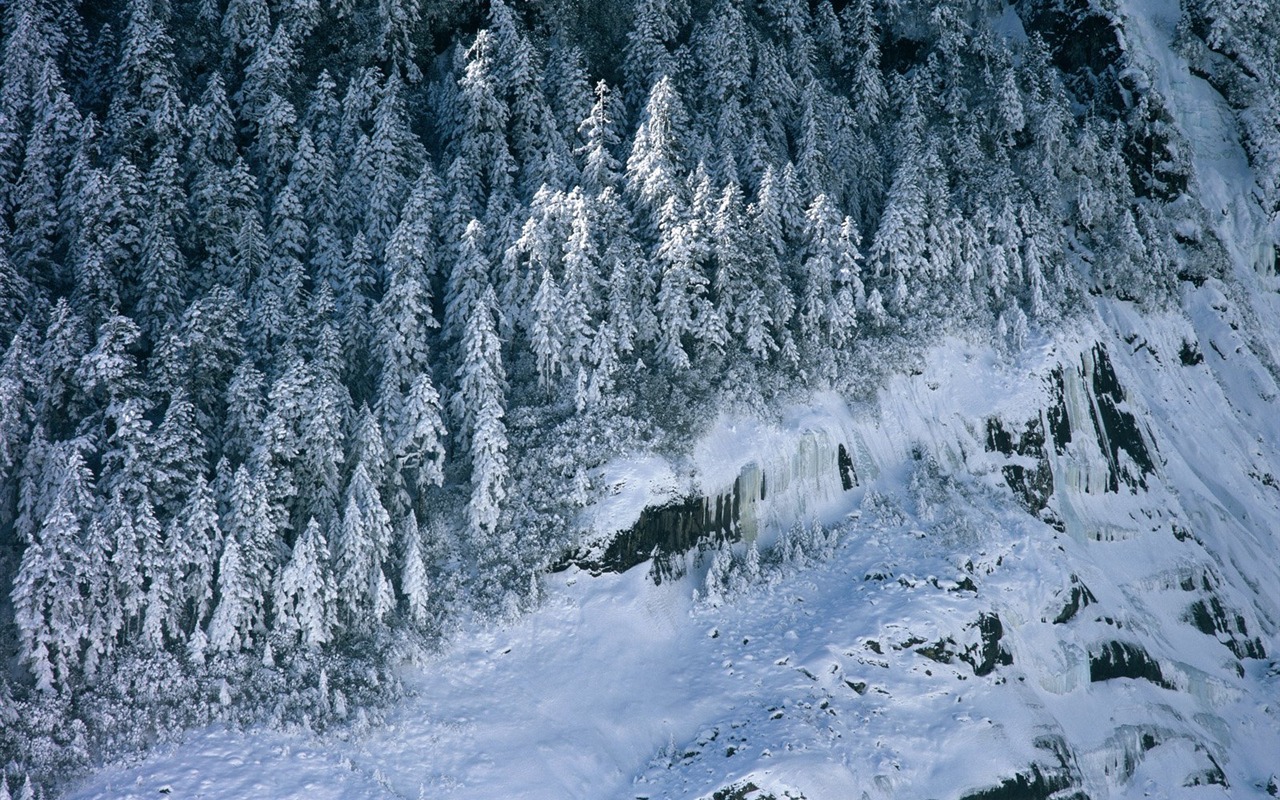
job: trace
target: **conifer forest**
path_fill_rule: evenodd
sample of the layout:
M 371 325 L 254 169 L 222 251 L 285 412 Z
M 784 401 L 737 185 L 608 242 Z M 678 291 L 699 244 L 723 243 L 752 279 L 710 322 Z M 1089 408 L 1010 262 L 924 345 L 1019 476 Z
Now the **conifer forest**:
M 814 397 L 838 397 L 893 427 L 895 382 L 928 375 L 937 348 L 963 340 L 1013 371 L 1073 332 L 1195 316 L 1251 296 L 1275 296 L 1280 214 L 1280 8 L 1271 0 L 766 0 L 8 0 L 2 4 L 0 87 L 0 798 L 56 797 L 94 770 L 214 725 L 335 734 L 378 723 L 407 694 L 403 664 L 419 664 L 425 676 L 449 644 L 540 612 L 567 569 L 587 582 L 586 554 L 637 518 L 605 526 L 594 508 L 621 491 L 609 465 L 641 453 L 683 467 L 720 418 L 775 420 Z M 1130 388 L 1144 372 L 1122 360 L 1149 343 L 1160 369 L 1198 369 L 1257 353 L 1261 404 L 1248 413 L 1255 478 L 1280 454 L 1272 429 L 1279 317 L 1256 304 L 1213 338 L 1115 339 L 1086 352 L 1088 412 L 1073 410 L 1071 364 L 1055 373 L 1064 411 L 976 422 L 955 457 L 1016 500 L 1047 537 L 1076 530 L 1060 464 L 1096 429 L 1109 479 L 1078 490 L 1136 527 L 1117 499 L 1173 489 L 1141 525 L 1201 517 L 1168 510 L 1193 490 L 1175 474 L 1173 452 Z M 778 539 L 738 540 L 738 461 L 726 482 L 694 479 L 705 495 L 733 491 L 733 535 L 665 580 L 707 613 L 841 553 L 838 524 L 780 518 Z M 1237 617 L 1206 594 L 1199 611 L 1236 656 L 1255 700 L 1275 705 L 1278 585 L 1232 564 L 1276 562 L 1279 539 L 1244 557 L 1201 530 L 1179 537 L 1167 546 L 1204 545 L 1217 567 L 1186 580 L 1250 610 Z M 900 486 L 907 516 L 892 517 L 891 469 L 874 445 L 841 441 L 838 479 L 866 519 L 945 519 L 959 469 L 933 434 L 919 433 Z M 1083 755 L 1072 782 L 1037 766 L 1026 798 L 1103 797 Z M 1248 194 L 1221 189 L 1208 176 L 1208 118 L 1230 138 Z M 1119 646 L 1090 651 L 1096 683 L 1100 651 L 1133 680 L 1138 658 Z M 781 503 L 788 488 L 766 470 L 759 501 Z M 1167 48 L 1139 24 L 1147 8 L 1168 26 Z M 1280 506 L 1267 505 L 1241 525 L 1280 526 Z M 1026 639 L 986 671 L 1019 670 Z M 1232 748 L 1202 747 L 1227 781 Z M 1159 63 L 1187 75 L 1197 93 L 1162 77 Z M 1155 678 L 1190 692 L 1155 655 Z M 974 371 L 963 391 L 1001 395 Z M 530 796 L 613 796 L 544 787 Z M 973 453 L 1009 460 L 979 470 Z

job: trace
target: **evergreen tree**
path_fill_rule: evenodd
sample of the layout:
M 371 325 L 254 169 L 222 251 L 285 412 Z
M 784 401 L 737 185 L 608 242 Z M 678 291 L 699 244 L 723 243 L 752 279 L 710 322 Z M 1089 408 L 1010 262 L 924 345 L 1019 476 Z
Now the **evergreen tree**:
M 395 605 L 384 570 L 392 542 L 392 525 L 388 514 L 363 462 L 358 461 L 347 489 L 344 511 L 334 542 L 335 564 L 338 581 L 339 601 L 343 623 L 349 629 L 363 632 L 382 619 Z
M 422 629 L 430 620 L 429 612 L 430 588 L 426 564 L 421 544 L 421 534 L 415 516 L 411 514 L 406 517 L 401 526 L 403 561 L 400 577 L 401 591 L 405 598 L 408 619 L 414 625 Z
M 270 14 L 266 0 L 229 0 L 221 20 L 221 34 L 231 48 L 240 53 L 251 53 L 259 48 L 267 46 L 271 33 Z
M 153 4 L 147 0 L 130 0 L 126 3 L 120 62 L 117 68 L 117 82 L 107 117 L 107 130 L 127 155 L 146 165 L 163 146 L 178 144 L 185 133 L 184 126 L 185 109 L 179 91 L 181 80 L 173 50 L 174 44 L 163 21 L 157 17 Z
M 833 338 L 836 346 L 841 349 L 849 343 L 857 326 L 857 311 L 866 304 L 865 288 L 862 278 L 860 245 L 861 237 L 851 217 L 846 216 L 842 221 L 836 249 L 837 259 L 836 267 L 835 294 L 830 311 Z
M 238 463 L 245 461 L 256 446 L 261 425 L 265 415 L 265 400 L 264 377 L 250 359 L 244 359 L 237 365 L 227 386 L 226 395 L 227 416 L 224 425 L 222 448 L 223 454 Z
M 846 20 L 844 28 L 848 41 L 846 48 L 852 59 L 850 85 L 854 91 L 853 107 L 861 125 L 868 126 L 877 124 L 889 101 L 880 68 L 881 45 L 881 33 L 871 0 L 855 0 L 844 9 Z
M 588 191 L 597 193 L 608 187 L 616 186 L 620 178 L 621 166 L 615 155 L 622 140 L 617 127 L 625 119 L 625 110 L 615 92 L 602 80 L 595 86 L 595 101 L 588 116 L 583 119 L 578 127 L 578 133 L 582 141 L 577 153 L 582 162 L 582 184 Z
M 197 428 L 195 407 L 180 388 L 170 398 L 164 414 L 148 447 L 148 466 L 152 476 L 149 482 L 154 496 L 158 513 L 164 518 L 174 517 L 185 503 L 187 494 L 192 488 L 204 467 L 207 452 L 201 431 Z
M 713 110 L 728 104 L 736 104 L 750 83 L 751 57 L 750 33 L 740 0 L 719 0 L 699 35 L 696 51 L 702 67 L 702 96 L 700 104 L 704 109 Z M 727 136 L 720 139 L 721 144 L 733 148 L 741 146 L 740 131 L 720 131 Z
M 277 612 L 277 629 L 289 637 L 298 637 L 304 646 L 315 649 L 329 643 L 332 639 L 335 627 L 336 591 L 328 565 L 328 547 L 323 529 L 313 517 L 295 543 L 290 561 L 284 567 L 276 586 L 275 605 Z
M 316 368 L 313 363 L 314 380 L 312 384 L 307 408 L 300 422 L 301 446 L 296 478 L 300 491 L 299 501 L 295 509 L 295 522 L 314 516 L 329 530 L 340 509 L 341 483 L 345 459 L 344 455 L 345 435 L 354 412 L 351 397 L 332 368 Z
M 362 464 L 373 485 L 381 490 L 387 483 L 391 464 L 390 457 L 386 447 L 386 438 L 377 418 L 366 405 L 361 407 L 354 417 L 351 428 L 349 454 L 347 465 L 349 473 L 353 473 L 357 464 Z
M 142 290 L 138 300 L 138 312 L 144 323 L 143 328 L 152 341 L 158 341 L 166 327 L 175 321 L 185 306 L 186 294 L 186 263 L 179 246 L 178 235 L 184 224 L 185 209 L 179 179 L 177 153 L 170 147 L 164 149 L 153 165 L 149 181 L 152 191 L 152 208 L 144 226 L 141 270 Z
M 364 211 L 362 229 L 375 260 L 381 262 L 389 239 L 396 228 L 401 210 L 425 159 L 420 143 L 410 129 L 403 97 L 403 87 L 399 78 L 393 74 L 381 88 L 373 115 L 373 128 L 368 147 L 368 179 L 367 194 L 359 198 Z
M 807 196 L 814 197 L 834 189 L 831 160 L 834 140 L 831 121 L 827 118 L 826 109 L 833 104 L 826 96 L 819 83 L 815 79 L 806 84 L 801 94 L 800 105 L 799 135 L 796 163 L 803 193 Z
M 647 283 L 648 270 L 635 243 L 628 235 L 618 233 L 617 213 L 605 217 L 609 232 L 606 236 L 607 245 L 602 261 L 609 266 L 608 283 L 605 290 L 607 310 L 605 314 L 615 338 L 617 353 L 623 354 L 632 352 L 641 334 L 642 327 L 646 329 L 651 339 L 657 325 L 648 321 L 654 316 L 649 303 L 650 293 L 641 288 L 643 283 Z M 616 205 L 613 201 L 617 196 L 608 191 L 604 205 Z M 611 216 L 616 218 L 612 226 L 607 222 Z
M 714 243 L 715 275 L 714 285 L 717 302 L 729 324 L 729 331 L 753 358 L 764 362 L 778 348 L 772 331 L 773 323 L 772 311 L 766 292 L 768 278 L 762 280 L 757 277 L 758 268 L 752 261 L 752 242 L 746 227 L 747 223 L 741 191 L 732 183 L 723 190 L 714 218 L 711 238 Z
M 208 639 L 209 645 L 219 652 L 235 653 L 252 645 L 254 625 L 258 621 L 259 601 L 254 588 L 251 574 L 252 566 L 245 563 L 240 542 L 235 535 L 228 535 L 218 566 L 218 594 L 219 600 L 209 624 Z
M 782 192 L 777 172 L 770 165 L 763 173 L 756 199 L 747 210 L 753 232 L 751 253 L 763 277 L 762 285 L 769 307 L 769 314 L 772 319 L 773 337 L 781 353 L 795 353 L 789 326 L 795 312 L 794 294 L 786 279 L 791 251 L 786 238 L 784 221 L 789 215 L 785 205 L 787 199 Z
M 486 207 L 489 196 L 509 197 L 513 190 L 513 176 L 516 171 L 516 165 L 508 146 L 507 129 L 511 113 L 499 89 L 495 45 L 491 31 L 482 30 L 466 53 L 465 72 L 458 78 L 459 128 L 453 132 L 453 161 L 467 166 L 464 170 L 450 172 L 449 182 L 465 199 L 473 213 Z M 456 177 L 460 184 L 453 184 Z
M 584 359 L 593 337 L 592 323 L 599 313 L 600 256 L 594 231 L 594 209 L 579 188 L 575 188 L 565 199 L 565 213 L 569 220 L 568 236 L 562 245 L 564 290 L 562 297 L 562 326 L 565 336 L 565 348 L 566 366 L 571 373 L 575 372 Z
M 688 120 L 683 103 L 671 79 L 665 75 L 653 87 L 636 132 L 626 166 L 627 186 L 641 213 L 642 219 L 651 231 L 657 231 L 659 214 L 670 200 L 681 198 L 685 171 L 684 161 Z
M 635 6 L 633 27 L 624 50 L 623 68 L 629 104 L 633 109 L 639 107 L 650 94 L 650 89 L 664 77 L 675 72 L 675 61 L 667 45 L 673 42 L 683 25 L 687 11 L 687 0 L 640 0 Z
M 548 265 L 543 270 L 532 304 L 533 317 L 530 332 L 531 345 L 535 356 L 539 383 L 545 388 L 549 388 L 555 376 L 564 371 L 565 336 L 562 328 L 563 302 L 562 293 Z
M 0 520 L 11 521 L 11 511 L 6 503 L 17 487 L 20 466 L 24 461 L 33 441 L 34 411 L 32 395 L 39 385 L 37 360 L 32 352 L 31 340 L 36 335 L 30 323 L 24 323 L 14 334 L 0 363 L 0 499 Z
M 913 88 L 907 95 L 907 107 L 902 120 L 898 137 L 900 157 L 872 245 L 870 255 L 880 274 L 887 276 L 891 290 L 890 297 L 895 311 L 902 312 L 908 308 L 910 291 L 928 272 L 925 248 L 925 227 L 927 216 L 922 158 L 922 118 L 916 93 Z
M 500 68 L 497 75 L 499 84 L 508 88 L 507 103 L 510 109 L 510 138 L 518 174 L 518 186 L 522 196 L 529 197 L 543 185 L 562 186 L 572 165 L 570 151 L 542 88 L 544 78 L 540 56 L 520 26 L 511 10 L 503 0 L 495 0 L 489 4 L 491 28 L 494 35 L 496 61 Z
M 471 494 L 467 509 L 468 526 L 473 545 L 483 552 L 490 547 L 499 546 L 497 553 L 507 552 L 497 537 L 501 508 L 507 496 L 508 463 L 507 458 L 508 443 L 505 416 L 506 376 L 502 361 L 500 342 L 496 333 L 496 298 L 491 287 L 485 287 L 473 314 L 467 320 L 462 343 L 462 359 L 456 374 L 458 389 L 452 399 L 453 414 L 460 421 L 458 443 L 468 453 L 471 470 Z
M 82 549 L 86 516 L 92 509 L 91 478 L 80 454 L 73 449 L 64 448 L 51 475 L 53 497 L 34 536 L 27 542 L 11 594 L 18 631 L 22 659 L 29 667 L 40 691 L 49 692 L 67 685 L 79 667 L 81 639 L 87 632 L 81 586 L 87 556 Z
M 747 103 L 746 115 L 756 127 L 760 141 L 757 147 L 757 159 L 766 163 L 779 163 L 789 158 L 789 140 L 788 127 L 798 94 L 795 80 L 785 66 L 785 57 L 775 42 L 764 40 L 757 43 L 755 51 L 755 66 L 752 83 L 753 88 Z
M 59 242 L 58 229 L 58 196 L 63 177 L 69 168 L 77 131 L 80 127 L 80 116 L 63 88 L 61 77 L 53 62 L 46 62 L 37 79 L 32 105 L 33 119 L 16 183 L 12 189 L 11 201 L 14 206 L 13 235 L 10 245 L 13 258 L 28 274 L 53 286 L 63 279 L 54 261 Z
M 170 535 L 176 542 L 180 542 L 180 551 L 183 557 L 179 563 L 181 585 L 180 593 L 188 622 L 188 630 L 193 633 L 202 627 L 211 609 L 215 595 L 215 572 L 225 543 L 221 529 L 215 500 L 210 485 L 202 474 L 197 474 L 182 509 L 171 521 L 175 531 Z
M 662 209 L 659 225 L 661 236 L 657 257 L 663 271 L 657 297 L 657 313 L 659 321 L 659 354 L 664 363 L 674 370 L 688 369 L 690 365 L 690 345 L 685 339 L 694 337 L 708 281 L 694 261 L 693 241 L 675 197 L 669 197 Z
M 444 481 L 445 439 L 446 431 L 440 397 L 429 374 L 423 373 L 414 379 L 403 407 L 393 453 L 401 467 L 414 472 L 414 486 L 420 495 L 430 485 L 441 486 Z
M 467 226 L 461 242 L 458 257 L 448 277 L 445 299 L 445 308 L 443 334 L 446 341 L 461 342 L 465 335 L 465 328 L 476 312 L 480 299 L 486 288 L 491 287 L 491 267 L 485 248 L 485 228 L 478 220 L 472 220 Z
M 593 101 L 593 91 L 585 55 L 579 47 L 563 41 L 552 41 L 548 52 L 544 74 L 543 88 L 557 126 L 563 137 L 570 152 L 575 154 L 587 142 L 581 130 L 581 123 L 590 115 Z
M 437 250 L 434 227 L 435 181 L 431 169 L 427 165 L 407 203 L 401 220 L 387 247 L 387 268 L 390 278 L 388 289 L 376 310 L 376 327 L 381 365 L 378 409 L 383 421 L 390 422 L 397 417 L 415 377 L 430 370 L 431 355 L 429 343 L 433 331 L 439 328 L 432 307 L 432 283 L 437 271 Z
M 363 233 L 357 233 L 353 238 L 343 281 L 334 293 L 340 322 L 340 333 L 344 348 L 345 380 L 356 399 L 363 400 L 371 396 L 374 387 L 373 380 L 375 364 L 371 357 L 374 335 L 372 315 L 374 298 L 378 287 L 377 268 Z
M 298 138 L 297 148 L 293 158 L 287 185 L 302 206 L 302 220 L 315 237 L 312 229 L 322 225 L 332 225 L 336 212 L 335 207 L 337 190 L 331 141 L 322 137 L 318 145 L 307 127 L 303 127 Z
M 798 320 L 801 338 L 811 345 L 819 343 L 830 333 L 830 309 L 834 301 L 835 278 L 838 259 L 840 217 L 828 197 L 820 194 L 813 201 L 806 213 L 808 243 L 803 261 L 803 288 L 800 296 Z
M 416 33 L 422 17 L 421 0 L 380 0 L 378 7 L 379 27 L 377 57 L 391 65 L 391 75 L 402 74 L 408 81 L 417 82 L 421 77 L 421 73 L 416 64 Z
M 280 534 L 279 520 L 272 510 L 268 484 L 261 474 L 251 474 L 248 468 L 242 465 L 235 470 L 229 495 L 225 547 L 219 569 L 219 608 L 215 612 L 209 635 L 210 641 L 216 649 L 225 650 L 228 643 L 249 644 L 252 628 L 266 623 L 266 603 L 280 564 L 286 551 Z M 220 618 L 232 627 L 220 636 L 214 636 L 214 627 Z M 224 573 L 224 567 L 232 556 L 237 561 Z M 229 604 L 227 611 L 220 611 L 223 603 Z

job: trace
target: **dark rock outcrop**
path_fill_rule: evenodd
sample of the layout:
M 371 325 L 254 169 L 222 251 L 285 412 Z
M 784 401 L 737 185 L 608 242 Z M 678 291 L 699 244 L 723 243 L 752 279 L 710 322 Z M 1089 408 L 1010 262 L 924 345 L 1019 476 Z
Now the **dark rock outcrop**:
M 1159 663 L 1148 654 L 1140 645 L 1116 641 L 1112 641 L 1102 645 L 1098 650 L 1090 653 L 1090 682 L 1101 682 L 1121 678 L 1128 678 L 1145 680 L 1163 688 L 1171 690 L 1175 688 L 1164 676 Z

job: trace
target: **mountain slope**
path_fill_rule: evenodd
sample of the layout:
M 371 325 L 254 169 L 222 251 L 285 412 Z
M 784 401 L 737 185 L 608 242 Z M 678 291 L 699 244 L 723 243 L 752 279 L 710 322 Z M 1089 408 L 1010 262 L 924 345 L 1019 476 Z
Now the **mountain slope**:
M 564 797 L 1245 797 L 1278 792 L 1280 599 L 1280 299 L 1266 113 L 1274 62 L 1252 34 L 1222 35 L 1244 3 L 1186 12 L 1171 2 L 870 3 L 635 2 L 608 25 L 578 4 L 439 4 L 130 3 L 84 12 L 52 0 L 6 13 L 0 163 L 1 290 L 0 600 L 0 744 L 12 791 L 24 771 L 58 789 L 99 758 L 164 742 L 134 765 L 109 766 L 70 788 L 71 796 Z M 629 25 L 624 49 L 585 60 L 571 36 Z
M 1280 466 L 1280 441 L 1268 415 L 1251 416 L 1248 405 L 1266 403 L 1241 376 L 1268 374 L 1246 348 L 1224 361 L 1181 314 L 1146 319 L 1114 306 L 1102 309 L 1119 321 L 1051 344 L 1007 367 L 986 350 L 958 343 L 934 351 L 921 375 L 893 380 L 875 405 L 825 420 L 860 444 L 859 473 L 876 476 L 823 509 L 838 538 L 815 564 L 764 564 L 764 582 L 731 591 L 718 607 L 688 600 L 693 578 L 652 584 L 644 567 L 599 578 L 574 570 L 548 578 L 543 608 L 513 623 L 460 631 L 453 645 L 405 678 L 414 693 L 379 722 L 327 739 L 258 733 L 246 739 L 212 732 L 137 769 L 104 772 L 73 796 L 149 796 L 161 785 L 209 797 L 296 793 L 323 796 L 425 797 L 701 797 L 734 783 L 807 797 L 957 797 L 1021 777 L 1030 788 L 1014 796 L 1127 796 L 1154 789 L 1162 796 L 1250 795 L 1265 788 L 1280 739 L 1274 697 L 1280 677 L 1271 659 L 1280 607 L 1272 525 L 1280 510 L 1280 492 L 1261 477 Z M 1108 489 L 1109 468 L 1089 419 L 1069 411 L 1072 440 L 1064 454 L 1041 450 L 1054 474 L 1048 508 L 1064 532 L 1034 517 L 1007 487 L 1004 469 L 1019 462 L 985 446 L 988 421 L 1038 419 L 1063 399 L 1052 376 L 1078 369 L 1099 344 L 1110 353 L 1125 400 L 1154 456 L 1149 474 L 1128 463 L 1148 487 Z M 1097 404 L 1089 378 L 1066 377 L 1067 393 Z M 1186 365 L 1177 353 L 1184 342 L 1206 348 L 1205 363 Z M 1209 286 L 1187 290 L 1188 306 L 1208 306 L 1217 293 Z M 208 763 L 239 752 L 240 765 Z

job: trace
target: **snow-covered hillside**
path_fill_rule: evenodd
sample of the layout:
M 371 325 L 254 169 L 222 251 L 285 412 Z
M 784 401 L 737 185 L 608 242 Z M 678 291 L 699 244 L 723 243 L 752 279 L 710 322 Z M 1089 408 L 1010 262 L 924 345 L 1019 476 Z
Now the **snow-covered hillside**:
M 654 456 L 622 458 L 603 469 L 604 494 L 585 512 L 603 536 L 634 524 L 642 509 L 694 492 L 714 497 L 745 476 L 764 475 L 739 523 L 746 534 L 708 583 L 712 552 L 688 556 L 689 574 L 654 585 L 647 566 L 594 576 L 574 566 L 544 578 L 541 608 L 507 624 L 472 624 L 430 661 L 404 669 L 411 695 L 375 722 L 362 720 L 326 736 L 275 731 L 206 731 L 135 766 L 106 769 L 73 792 L 72 797 L 506 798 L 1215 797 L 1276 794 L 1280 770 L 1280 523 L 1279 304 L 1264 216 L 1251 200 L 1251 174 L 1222 99 L 1169 49 L 1178 10 L 1168 3 L 1131 3 L 1123 9 L 1130 44 L 1194 148 L 1195 187 L 1234 263 L 1229 281 L 1184 282 L 1177 309 L 1148 314 L 1123 301 L 1097 299 L 1083 326 L 1009 356 L 954 338 L 929 351 L 923 370 L 891 379 L 875 401 L 851 406 L 830 395 L 772 421 L 722 417 L 678 465 Z M 756 580 L 746 582 L 748 539 L 765 548 L 818 523 L 829 533 L 802 536 L 810 551 L 783 563 L 766 557 Z M 836 449 L 843 444 L 858 478 L 842 486 Z
M 1275 557 L 1280 519 L 1280 393 L 1255 320 L 1275 308 L 1241 306 L 1217 280 L 1185 288 L 1183 311 L 1141 316 L 1124 303 L 1100 302 L 1094 323 L 1007 360 L 955 339 L 931 351 L 921 374 L 892 379 L 875 404 L 849 408 L 831 399 L 774 425 L 721 422 L 693 452 L 713 491 L 748 463 L 786 464 L 816 438 L 845 437 L 861 483 L 806 508 L 780 488 L 763 502 L 775 527 L 785 513 L 820 514 L 839 538 L 805 564 L 765 564 L 761 582 L 731 592 L 718 606 L 692 599 L 700 573 L 654 586 L 645 567 L 594 577 L 575 568 L 547 577 L 542 608 L 512 623 L 462 630 L 440 656 L 405 672 L 414 694 L 382 719 L 321 738 L 276 732 L 207 732 L 136 767 L 104 770 L 73 797 L 152 797 L 165 789 L 187 797 L 700 797 L 750 784 L 777 797 L 957 797 L 1004 785 L 1010 797 L 1243 797 L 1264 793 L 1280 765 L 1280 673 L 1270 655 L 1280 648 L 1280 564 Z M 674 480 L 649 464 L 632 472 L 632 482 Z M 1275 280 L 1240 275 L 1259 298 Z M 790 487 L 804 493 L 803 470 Z
M 1190 14 L 1174 0 L 984 3 L 728 1 L 609 3 L 636 18 L 602 23 L 585 3 L 417 3 L 347 4 L 130 2 L 86 19 L 111 51 L 110 17 L 126 21 L 119 88 L 82 80 L 90 50 L 52 21 L 66 1 L 4 16 L 6 42 L 0 136 L 0 342 L 0 656 L 0 800 L 29 778 L 78 798 L 761 800 L 1223 798 L 1280 796 L 1280 286 L 1273 172 L 1263 168 L 1268 107 L 1256 37 L 1195 29 L 1250 17 L 1245 5 Z M 583 31 L 626 40 L 625 53 L 604 57 L 571 44 Z M 61 774 L 155 742 L 158 746 L 81 778 Z M 121 204 L 82 224 L 60 219 L 97 206 L 96 186 Z M 182 727 L 270 715 L 272 725 Z M 79 177 L 39 189 L 62 165 Z M 166 117 L 200 86 L 198 106 Z M 140 212 L 152 194 L 173 211 Z
M 168 786 L 176 796 L 441 797 L 699 797 L 748 783 L 779 797 L 958 797 L 1002 784 L 1023 787 L 1010 797 L 1247 796 L 1265 791 L 1280 752 L 1280 673 L 1269 656 L 1280 644 L 1280 565 L 1273 556 L 1280 513 L 1280 421 L 1272 412 L 1277 382 L 1241 336 L 1244 314 L 1213 282 L 1185 291 L 1186 314 L 1140 316 L 1122 304 L 1102 303 L 1094 326 L 1026 351 L 1014 364 L 956 340 L 932 351 L 922 374 L 894 379 L 873 406 L 846 409 L 830 401 L 771 430 L 752 432 L 776 448 L 808 441 L 803 431 L 841 432 L 852 443 L 862 484 L 821 506 L 839 541 L 809 564 L 765 565 L 762 582 L 730 593 L 719 606 L 691 599 L 698 576 L 654 586 L 645 567 L 594 577 L 575 568 L 546 578 L 543 607 L 514 623 L 463 630 L 440 656 L 405 673 L 414 694 L 380 721 L 321 738 L 272 732 L 208 732 L 135 768 L 105 770 L 73 797 L 149 797 Z M 1111 375 L 1115 414 L 1132 414 L 1140 435 L 1108 458 L 1097 376 Z M 1039 519 L 1008 485 L 1009 467 L 1052 472 Z M 696 452 L 720 452 L 714 468 L 735 473 L 726 422 Z M 1026 448 L 1009 458 L 992 445 L 995 420 Z M 1122 448 L 1146 447 L 1152 462 L 1145 466 Z

